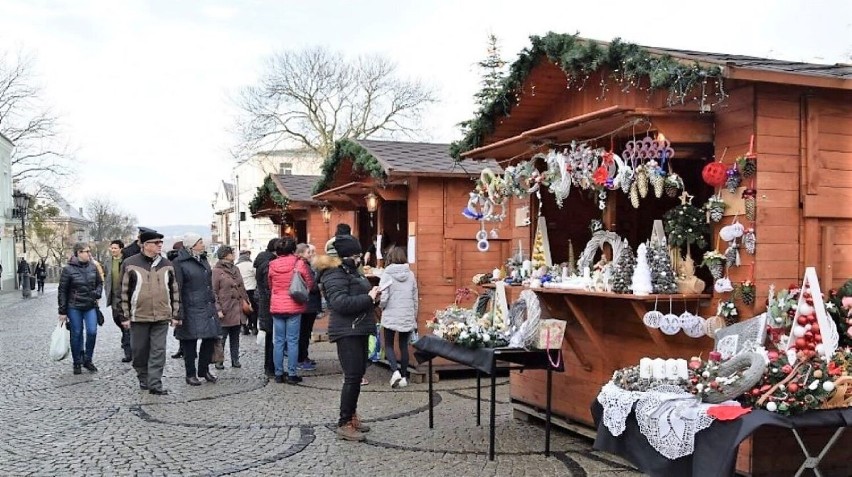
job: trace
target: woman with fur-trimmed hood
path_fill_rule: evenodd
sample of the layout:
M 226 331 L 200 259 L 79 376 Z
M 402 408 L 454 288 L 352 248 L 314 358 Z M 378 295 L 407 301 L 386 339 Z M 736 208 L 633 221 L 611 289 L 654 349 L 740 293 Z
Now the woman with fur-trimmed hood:
M 369 336 L 375 333 L 376 321 L 374 308 L 378 299 L 378 287 L 371 287 L 370 283 L 358 270 L 361 263 L 362 249 L 357 239 L 350 235 L 337 235 L 332 248 L 337 252 L 337 258 L 326 255 L 318 257 L 316 262 L 317 276 L 330 311 L 328 330 L 329 340 L 337 345 L 338 356 L 344 375 L 344 383 L 341 390 L 340 415 L 336 432 L 341 439 L 357 441 L 363 441 L 369 428 L 360 421 L 357 414 L 357 406 L 361 384 L 367 365 Z

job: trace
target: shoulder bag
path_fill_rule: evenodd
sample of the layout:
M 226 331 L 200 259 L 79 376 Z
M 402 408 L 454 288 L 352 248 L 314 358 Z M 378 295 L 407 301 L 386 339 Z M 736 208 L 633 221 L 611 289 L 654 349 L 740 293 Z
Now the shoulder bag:
M 292 280 L 289 289 L 289 294 L 294 301 L 300 304 L 308 303 L 309 291 L 303 278 L 296 266 L 294 266 Z

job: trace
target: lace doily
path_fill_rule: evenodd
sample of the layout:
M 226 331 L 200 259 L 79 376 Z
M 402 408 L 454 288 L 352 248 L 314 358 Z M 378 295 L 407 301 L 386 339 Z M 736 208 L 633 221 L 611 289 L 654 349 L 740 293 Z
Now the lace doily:
M 621 435 L 626 428 L 626 421 L 636 403 L 635 415 L 640 431 L 647 439 L 650 445 L 666 458 L 673 460 L 693 453 L 695 434 L 711 425 L 714 419 L 706 413 L 712 405 L 699 402 L 695 396 L 674 385 L 660 385 L 646 392 L 631 391 L 625 390 L 610 382 L 603 386 L 597 398 L 603 408 L 602 422 L 614 437 Z M 739 406 L 739 404 L 727 402 L 721 405 L 733 404 Z
M 631 412 L 634 404 L 645 393 L 633 391 L 628 391 L 621 388 L 610 382 L 603 386 L 597 398 L 603 408 L 603 423 L 613 436 L 619 436 L 625 431 L 627 418 Z
M 700 403 L 693 394 L 687 393 L 677 386 L 661 385 L 643 394 L 636 407 L 635 414 L 640 431 L 647 439 L 650 445 L 666 458 L 673 460 L 694 453 L 694 438 L 696 433 L 710 426 L 714 419 L 705 413 L 710 405 Z

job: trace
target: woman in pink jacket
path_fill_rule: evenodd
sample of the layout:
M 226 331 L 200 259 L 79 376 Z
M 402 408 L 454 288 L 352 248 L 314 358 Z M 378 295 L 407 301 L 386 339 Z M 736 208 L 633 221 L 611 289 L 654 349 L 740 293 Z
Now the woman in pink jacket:
M 303 380 L 297 375 L 299 334 L 301 321 L 301 315 L 306 309 L 307 304 L 298 302 L 292 298 L 289 292 L 294 273 L 299 273 L 304 281 L 309 291 L 313 286 L 313 280 L 312 275 L 305 261 L 295 255 L 296 243 L 292 238 L 284 237 L 277 245 L 275 250 L 278 257 L 270 262 L 268 277 L 271 294 L 270 305 L 270 311 L 273 321 L 273 359 L 275 370 L 275 382 L 280 383 L 297 384 Z M 287 372 L 284 371 L 284 352 L 286 346 L 288 361 Z

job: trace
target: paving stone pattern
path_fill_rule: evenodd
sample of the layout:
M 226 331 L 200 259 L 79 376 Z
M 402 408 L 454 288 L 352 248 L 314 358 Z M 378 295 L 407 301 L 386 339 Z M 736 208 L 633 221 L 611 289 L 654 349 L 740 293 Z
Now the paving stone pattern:
M 543 426 L 512 419 L 507 378 L 499 379 L 497 415 L 497 460 L 488 462 L 487 401 L 483 403 L 483 427 L 475 426 L 475 379 L 446 379 L 436 384 L 435 429 L 428 429 L 426 384 L 395 390 L 388 387 L 389 371 L 372 365 L 366 373 L 372 384 L 363 388 L 358 414 L 373 427 L 365 443 L 340 442 L 334 433 L 342 377 L 332 343 L 312 344 L 311 356 L 319 362 L 317 371 L 303 373 L 305 380 L 299 387 L 267 382 L 261 372 L 262 350 L 255 343 L 254 336 L 244 336 L 241 344 L 243 368 L 218 371 L 219 383 L 193 387 L 184 384 L 183 360 L 168 359 L 164 380 L 169 396 L 154 396 L 139 390 L 131 364 L 121 363 L 120 333 L 106 311 L 106 324 L 99 329 L 94 361 L 101 371 L 73 376 L 70 359 L 53 363 L 48 356 L 49 336 L 56 324 L 56 285 L 25 301 L 16 292 L 0 292 L 0 361 L 5 366 L 0 375 L 0 475 L 74 476 L 78 475 L 141 476 L 367 475 L 372 476 L 521 476 L 525 475 L 630 476 L 641 475 L 618 458 L 592 450 L 590 440 L 557 430 L 552 434 L 553 457 L 543 457 Z M 174 353 L 178 344 L 170 335 L 167 352 Z

